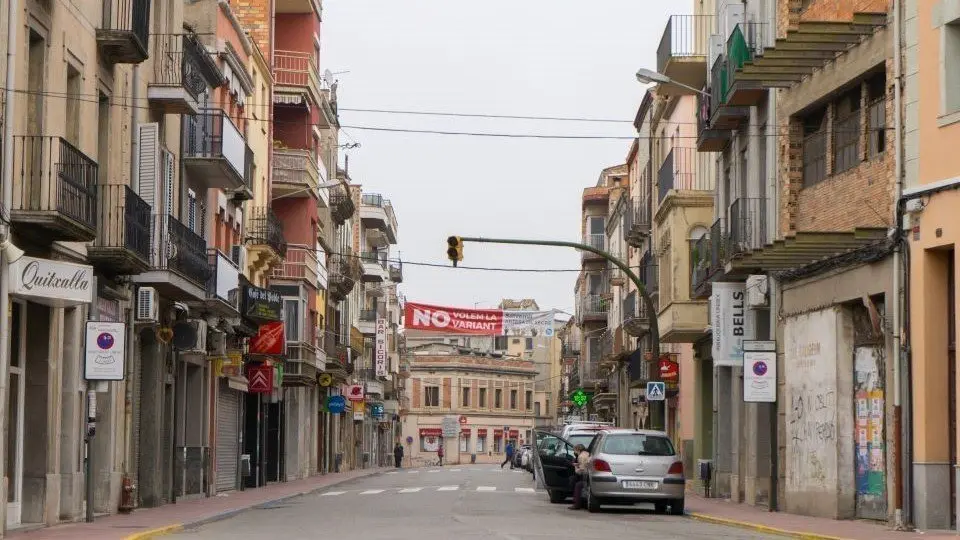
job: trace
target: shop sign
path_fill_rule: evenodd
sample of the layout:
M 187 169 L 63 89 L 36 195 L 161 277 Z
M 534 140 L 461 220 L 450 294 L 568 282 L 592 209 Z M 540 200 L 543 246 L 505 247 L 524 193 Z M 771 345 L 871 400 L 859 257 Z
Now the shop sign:
M 124 379 L 125 340 L 125 333 L 126 327 L 124 323 L 110 322 L 88 321 L 86 325 L 85 366 L 85 379 L 90 380 L 113 380 L 118 381 Z
M 250 365 L 247 370 L 248 388 L 248 393 L 271 393 L 273 389 L 274 370 L 273 366 L 265 364 Z
M 743 341 L 753 339 L 753 311 L 747 308 L 746 301 L 745 283 L 714 283 L 712 287 L 711 304 L 711 320 L 713 339 L 712 355 L 715 366 L 727 366 L 738 367 L 743 366 Z
M 744 341 L 743 402 L 775 403 L 777 396 L 777 383 L 775 341 Z
M 347 385 L 343 387 L 342 392 L 351 402 L 361 402 L 365 400 L 364 386 L 359 384 L 355 384 L 353 385 Z
M 226 355 L 216 359 L 216 377 L 240 377 L 243 372 L 243 354 L 239 351 L 229 351 Z
M 282 322 L 272 322 L 261 325 L 256 336 L 251 339 L 249 345 L 249 353 L 254 354 L 281 355 L 285 353 L 285 346 L 284 323 Z
M 354 407 L 353 413 L 353 417 L 355 421 L 360 421 L 364 420 L 365 414 L 365 408 L 362 403 Z
M 38 303 L 55 306 L 65 306 L 92 303 L 94 295 L 94 272 L 92 266 L 25 256 L 10 264 L 10 294 L 29 298 Z
M 670 354 L 665 355 L 661 355 L 658 363 L 660 378 L 665 381 L 678 381 L 680 376 L 679 371 L 679 364 L 671 359 Z
M 346 409 L 346 401 L 342 396 L 337 395 L 333 396 L 329 396 L 326 401 L 326 407 L 329 412 L 333 414 L 342 414 Z
M 277 292 L 267 289 L 248 285 L 244 287 L 242 299 L 242 309 L 244 316 L 257 321 L 280 321 L 283 319 L 282 302 L 282 296 Z
M 384 405 L 381 403 L 375 403 L 371 405 L 371 415 L 375 418 L 382 418 L 384 415 Z
M 387 377 L 387 338 L 386 334 L 387 324 L 386 319 L 382 318 L 376 319 L 375 340 L 375 372 L 377 377 Z
M 419 428 L 419 436 L 442 436 L 442 428 Z

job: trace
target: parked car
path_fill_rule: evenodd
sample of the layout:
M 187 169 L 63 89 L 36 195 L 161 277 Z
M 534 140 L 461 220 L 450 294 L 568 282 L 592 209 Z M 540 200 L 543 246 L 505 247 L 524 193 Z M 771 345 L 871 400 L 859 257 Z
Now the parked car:
M 531 445 L 520 445 L 515 451 L 512 459 L 513 463 L 513 466 L 518 468 L 522 466 L 522 459 L 525 452 L 529 451 Z
M 571 435 L 576 442 L 570 441 L 554 433 L 537 432 L 537 438 L 540 442 L 536 458 L 540 463 L 540 468 L 543 473 L 543 482 L 552 503 L 562 503 L 573 494 L 573 465 L 576 459 L 573 449 L 578 444 L 588 445 L 598 432 L 591 430 L 583 432 L 573 432 Z

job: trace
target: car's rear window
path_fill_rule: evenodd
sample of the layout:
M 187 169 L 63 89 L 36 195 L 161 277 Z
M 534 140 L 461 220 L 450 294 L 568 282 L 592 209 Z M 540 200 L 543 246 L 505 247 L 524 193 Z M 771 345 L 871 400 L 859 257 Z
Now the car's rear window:
M 626 455 L 670 456 L 675 454 L 674 448 L 671 441 L 665 437 L 653 435 L 635 434 L 623 434 L 621 435 L 610 435 L 604 440 L 602 452 L 607 454 Z
M 570 435 L 567 439 L 570 444 L 574 446 L 581 443 L 584 447 L 588 447 L 596 434 L 594 433 L 589 433 L 587 434 L 578 434 Z

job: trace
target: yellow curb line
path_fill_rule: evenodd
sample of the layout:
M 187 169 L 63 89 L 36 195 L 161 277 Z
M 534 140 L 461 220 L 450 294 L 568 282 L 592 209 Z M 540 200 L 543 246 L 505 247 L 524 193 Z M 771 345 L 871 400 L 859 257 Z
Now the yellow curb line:
M 182 524 L 175 524 L 136 533 L 127 536 L 122 540 L 147 540 L 176 532 L 179 532 L 184 529 Z
M 806 540 L 852 540 L 847 538 L 811 533 L 791 531 L 748 522 L 722 518 L 700 513 L 690 513 L 689 516 L 695 520 L 753 530 L 795 538 L 800 538 Z

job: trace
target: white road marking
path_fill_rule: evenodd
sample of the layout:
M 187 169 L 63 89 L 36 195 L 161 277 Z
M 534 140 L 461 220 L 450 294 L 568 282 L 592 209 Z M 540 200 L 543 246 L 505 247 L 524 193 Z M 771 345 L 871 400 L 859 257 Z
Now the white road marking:
M 382 489 L 374 489 L 370 490 L 367 490 L 360 493 L 360 495 L 377 494 L 382 493 L 385 491 Z
M 415 470 L 412 470 L 408 471 L 408 474 L 417 474 L 421 471 Z
M 393 471 L 385 473 L 388 475 L 395 475 L 400 473 Z
M 535 493 L 535 489 L 534 488 L 522 487 L 518 487 L 514 489 L 516 492 L 525 493 Z
M 459 486 L 444 486 L 440 487 L 437 491 L 455 491 L 459 489 Z
M 476 490 L 476 491 L 481 492 L 487 492 L 496 491 L 497 488 L 492 486 L 478 486 Z
M 463 469 L 456 468 L 454 469 L 449 469 L 450 472 L 459 472 Z
M 441 471 L 438 469 L 427 470 L 428 473 L 436 473 Z
M 329 492 L 325 492 L 320 496 L 335 496 L 340 495 L 346 493 L 345 491 L 333 491 Z
M 418 487 L 414 488 L 409 488 L 402 489 L 398 492 L 400 493 L 413 493 L 421 491 L 424 488 Z

